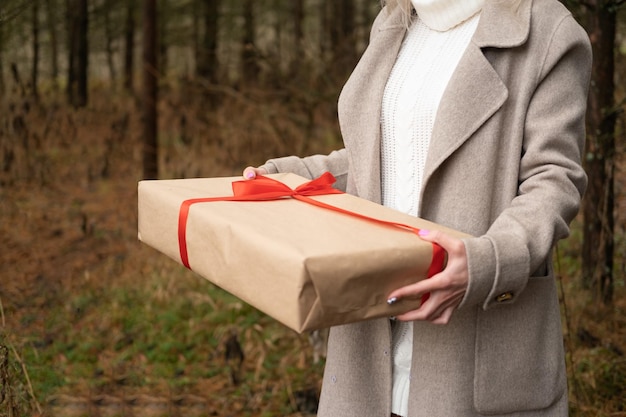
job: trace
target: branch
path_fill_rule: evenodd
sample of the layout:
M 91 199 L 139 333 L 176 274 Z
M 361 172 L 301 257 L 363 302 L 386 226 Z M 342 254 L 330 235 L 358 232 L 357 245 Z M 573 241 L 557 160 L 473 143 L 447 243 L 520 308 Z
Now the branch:
M 0 297 L 0 322 L 2 326 L 2 328 L 5 328 L 6 326 L 5 317 L 3 307 L 2 300 Z
M 624 107 L 626 104 L 626 97 L 625 97 L 619 102 L 614 104 L 612 108 L 608 109 L 605 109 L 604 113 L 604 117 L 606 118 L 616 116 L 614 117 L 618 117 L 620 114 L 624 113 Z
M 33 388 L 25 364 L 22 360 L 14 346 L 11 343 L 10 347 L 15 357 L 20 364 L 27 383 L 29 393 L 36 407 L 40 416 L 42 414 L 42 410 L 40 405 L 35 396 Z

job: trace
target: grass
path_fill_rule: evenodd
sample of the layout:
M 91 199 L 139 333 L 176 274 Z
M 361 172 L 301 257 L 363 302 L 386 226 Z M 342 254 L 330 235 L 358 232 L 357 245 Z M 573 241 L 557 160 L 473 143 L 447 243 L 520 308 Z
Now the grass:
M 50 97 L 37 104 L 9 108 L 8 101 L 19 103 L 30 100 L 22 97 L 5 98 L 0 109 L 0 231 L 0 378 L 5 395 L 0 404 L 0 416 L 31 415 L 60 416 L 120 415 L 165 416 L 310 416 L 314 411 L 324 361 L 314 362 L 312 348 L 306 336 L 299 336 L 137 240 L 136 233 L 136 184 L 141 174 L 139 113 L 130 99 L 95 90 L 89 109 L 70 110 Z M 329 151 L 338 141 L 331 103 L 316 103 L 300 113 L 266 92 L 230 96 L 215 113 L 207 113 L 200 103 L 173 88 L 161 105 L 161 177 L 238 175 L 244 165 L 262 163 L 267 157 L 295 153 L 307 154 Z M 624 416 L 626 325 L 623 269 L 616 268 L 616 304 L 602 307 L 578 284 L 580 225 L 575 223 L 572 237 L 559 246 L 560 278 L 572 416 Z M 626 238 L 620 233 L 616 253 L 626 254 Z M 232 115 L 237 113 L 239 122 L 232 124 Z M 289 118 L 276 117 L 290 112 Z
M 580 281 L 580 259 L 578 255 L 582 236 L 580 222 L 574 222 L 572 237 L 560 244 L 557 254 L 557 263 L 560 273 L 561 302 L 568 371 L 568 379 L 570 394 L 570 416 L 575 417 L 606 417 L 626 415 L 626 355 L 626 303 L 624 299 L 624 281 L 626 277 L 619 270 L 619 265 L 625 261 L 623 252 L 617 251 L 615 278 L 615 300 L 613 305 L 607 306 L 601 304 L 589 290 L 584 289 Z M 617 235 L 616 247 L 623 246 L 625 235 Z
M 236 407 L 244 416 L 259 412 L 275 412 L 278 404 L 285 415 L 293 414 L 287 396 L 279 401 L 267 396 L 277 392 L 285 395 L 287 383 L 292 391 L 316 386 L 322 364 L 311 364 L 306 341 L 260 313 L 193 274 L 187 273 L 171 261 L 164 258 L 155 273 L 150 273 L 134 284 L 127 283 L 122 287 L 93 289 L 73 295 L 63 293 L 65 303 L 49 310 L 43 322 L 44 333 L 22 334 L 20 349 L 33 383 L 33 390 L 42 401 L 57 401 L 64 396 L 86 398 L 108 395 L 120 398 L 130 398 L 143 392 L 161 398 L 191 395 L 206 398 L 212 407 Z M 243 363 L 227 361 L 225 353 L 226 338 L 235 335 L 245 355 Z M 233 384 L 233 374 L 241 381 Z M 160 259 L 149 256 L 159 263 Z

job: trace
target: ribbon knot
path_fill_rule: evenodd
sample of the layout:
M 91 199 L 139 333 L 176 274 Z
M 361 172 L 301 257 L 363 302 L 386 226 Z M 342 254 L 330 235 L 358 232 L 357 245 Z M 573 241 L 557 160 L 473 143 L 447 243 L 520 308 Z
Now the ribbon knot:
M 239 201 L 260 200 L 271 200 L 285 197 L 308 196 L 328 194 L 338 194 L 343 192 L 331 187 L 336 180 L 332 174 L 326 172 L 321 176 L 311 181 L 305 183 L 293 189 L 281 182 L 261 175 L 253 180 L 236 181 L 232 183 L 233 194 L 233 198 Z

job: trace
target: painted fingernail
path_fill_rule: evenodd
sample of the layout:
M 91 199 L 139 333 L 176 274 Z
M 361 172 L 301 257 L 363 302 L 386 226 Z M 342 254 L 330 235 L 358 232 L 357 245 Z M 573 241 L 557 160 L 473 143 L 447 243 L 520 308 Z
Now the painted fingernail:
M 429 230 L 425 229 L 421 229 L 418 231 L 418 235 L 421 236 L 427 236 L 430 232 Z
M 388 305 L 391 305 L 397 302 L 398 301 L 397 297 L 392 297 L 387 300 Z
M 255 177 L 255 175 L 253 171 L 250 171 L 246 173 L 246 178 L 251 179 Z

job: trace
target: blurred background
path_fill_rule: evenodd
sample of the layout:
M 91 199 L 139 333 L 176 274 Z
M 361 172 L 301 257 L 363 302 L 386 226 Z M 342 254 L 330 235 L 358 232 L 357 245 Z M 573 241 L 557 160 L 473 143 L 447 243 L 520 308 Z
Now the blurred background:
M 298 335 L 137 240 L 136 186 L 140 179 L 236 176 L 248 165 L 258 165 L 273 156 L 325 153 L 342 146 L 336 116 L 336 101 L 341 88 L 368 43 L 370 25 L 380 9 L 379 0 L 0 0 L 0 416 L 315 416 L 324 361 L 326 332 Z M 588 137 L 584 163 L 590 178 L 589 189 L 570 238 L 559 244 L 556 255 L 572 416 L 626 416 L 626 164 L 624 153 L 626 142 L 626 14 L 623 0 L 564 1 L 588 32 L 594 48 L 594 66 L 588 112 Z

